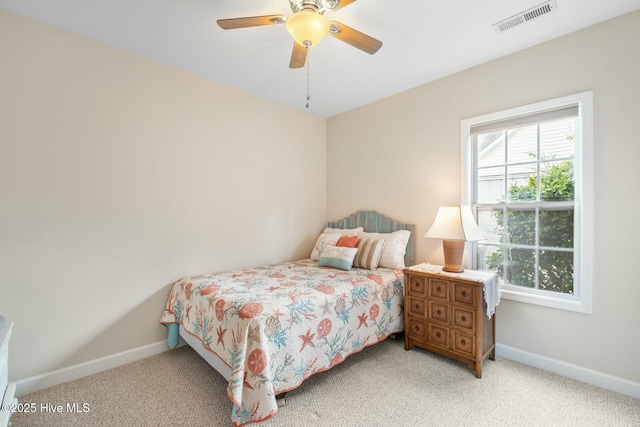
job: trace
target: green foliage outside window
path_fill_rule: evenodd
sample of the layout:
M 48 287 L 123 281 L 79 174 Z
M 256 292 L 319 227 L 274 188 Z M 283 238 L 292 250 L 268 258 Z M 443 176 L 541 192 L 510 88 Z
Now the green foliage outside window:
M 574 217 L 574 208 L 562 207 L 557 209 L 540 207 L 538 219 L 538 242 L 537 257 L 538 288 L 561 293 L 573 294 L 573 250 L 555 250 L 555 248 L 573 249 Z M 536 212 L 534 207 L 530 209 L 507 209 L 507 243 L 503 232 L 505 221 L 503 211 L 494 211 L 497 227 L 497 234 L 501 236 L 501 243 L 529 246 L 516 248 L 503 246 L 486 256 L 485 263 L 490 270 L 495 271 L 510 284 L 533 288 L 536 282 L 536 249 L 535 245 L 536 231 L 535 219 Z M 540 200 L 544 202 L 574 201 L 574 185 L 573 162 L 565 161 L 549 164 L 540 176 Z M 525 184 L 513 183 L 509 189 L 509 201 L 515 202 L 536 200 L 537 191 L 536 174 L 529 175 Z

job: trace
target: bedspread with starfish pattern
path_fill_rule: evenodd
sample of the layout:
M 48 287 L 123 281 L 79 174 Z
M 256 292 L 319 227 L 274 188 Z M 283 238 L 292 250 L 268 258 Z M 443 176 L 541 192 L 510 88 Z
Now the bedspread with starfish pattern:
M 380 341 L 392 334 L 403 330 L 403 271 L 380 268 L 376 270 L 356 269 L 345 271 L 318 266 L 318 262 L 311 259 L 217 274 L 186 277 L 174 283 L 160 321 L 171 329 L 182 323 L 185 330 L 202 341 L 202 345 L 222 359 L 233 370 L 226 393 L 233 404 L 231 419 L 236 426 L 268 419 L 278 411 L 275 395 L 296 388 L 309 376 L 326 370 L 342 362 L 346 357 Z

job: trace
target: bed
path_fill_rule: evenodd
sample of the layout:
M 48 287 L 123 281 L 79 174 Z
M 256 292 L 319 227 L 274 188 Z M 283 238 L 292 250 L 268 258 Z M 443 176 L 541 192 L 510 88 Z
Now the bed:
M 160 320 L 167 326 L 169 347 L 175 349 L 181 337 L 229 381 L 227 396 L 233 403 L 231 422 L 237 426 L 266 420 L 278 411 L 277 396 L 296 388 L 309 376 L 329 369 L 345 360 L 348 356 L 403 330 L 403 266 L 413 264 L 414 225 L 400 223 L 372 211 L 360 211 L 341 220 L 328 223 L 317 239 L 309 259 L 227 272 L 186 277 L 174 283 Z

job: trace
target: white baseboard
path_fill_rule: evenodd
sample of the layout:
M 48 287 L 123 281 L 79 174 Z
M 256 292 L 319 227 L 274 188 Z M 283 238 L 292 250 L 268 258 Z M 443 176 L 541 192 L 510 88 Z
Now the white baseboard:
M 573 379 L 582 382 L 640 399 L 640 383 L 631 381 L 604 373 L 543 356 L 521 350 L 500 344 L 496 344 L 496 356 L 518 362 Z
M 168 346 L 166 340 L 122 352 L 50 372 L 23 379 L 16 382 L 16 394 L 18 397 L 91 375 L 139 360 L 168 351 Z
M 61 369 L 16 381 L 16 396 L 18 397 L 94 374 L 168 351 L 167 341 L 162 341 Z M 496 356 L 511 360 L 606 389 L 640 399 L 640 383 L 638 383 L 593 370 L 500 344 L 496 344 Z M 184 345 L 182 338 L 179 345 Z

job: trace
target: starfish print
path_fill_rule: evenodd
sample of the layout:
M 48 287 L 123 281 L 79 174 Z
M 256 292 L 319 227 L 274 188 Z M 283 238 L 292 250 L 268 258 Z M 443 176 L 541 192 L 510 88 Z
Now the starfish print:
M 217 330 L 218 339 L 217 340 L 217 344 L 222 344 L 224 350 L 225 349 L 226 351 L 225 345 L 223 340 L 224 338 L 225 332 L 226 334 L 227 329 L 222 329 L 222 326 L 220 325 Z
M 302 346 L 299 352 L 303 351 L 306 345 L 310 345 L 310 346 L 315 348 L 315 344 L 313 343 L 313 339 L 315 336 L 315 334 L 312 334 L 310 329 L 309 328 L 305 335 L 299 335 L 299 337 L 302 341 Z
M 259 329 L 256 325 L 256 327 L 251 327 L 250 325 L 247 337 L 247 342 L 249 343 L 256 342 L 260 342 L 260 338 Z
M 273 316 L 274 316 L 278 319 L 285 314 L 279 311 L 281 310 L 277 309 L 277 310 L 273 312 Z
M 359 324 L 357 328 L 358 329 L 363 325 L 366 327 L 368 327 L 367 321 L 368 317 L 366 314 L 366 312 L 365 312 L 361 315 L 357 316 L 357 317 L 359 320 Z
M 330 313 L 331 306 L 329 300 L 327 299 L 325 299 L 325 305 L 324 303 L 321 307 L 323 310 L 322 316 L 323 316 Z
M 375 287 L 373 293 L 373 300 L 376 301 L 379 299 L 380 295 L 380 291 L 379 287 Z

